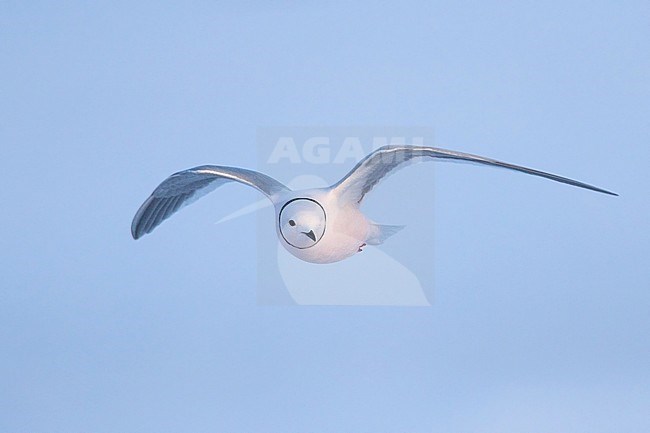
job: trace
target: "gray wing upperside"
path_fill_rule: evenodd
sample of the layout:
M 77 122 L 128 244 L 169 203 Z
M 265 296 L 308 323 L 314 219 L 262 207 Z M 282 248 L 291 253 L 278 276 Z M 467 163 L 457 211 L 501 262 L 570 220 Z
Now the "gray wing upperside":
M 145 234 L 149 233 L 163 221 L 183 207 L 188 205 L 227 182 L 234 181 L 251 186 L 263 193 L 273 202 L 276 195 L 290 190 L 278 181 L 264 174 L 251 170 L 233 167 L 205 165 L 174 173 L 161 183 L 141 206 L 134 217 L 131 227 L 131 232 L 134 239 L 138 239 Z
M 616 196 L 617 194 L 582 182 L 545 172 L 476 155 L 432 147 L 399 145 L 381 147 L 361 160 L 345 177 L 331 187 L 341 198 L 360 203 L 368 192 L 383 179 L 395 171 L 411 163 L 430 160 L 439 160 L 457 162 L 466 162 L 492 166 L 513 170 L 602 193 Z

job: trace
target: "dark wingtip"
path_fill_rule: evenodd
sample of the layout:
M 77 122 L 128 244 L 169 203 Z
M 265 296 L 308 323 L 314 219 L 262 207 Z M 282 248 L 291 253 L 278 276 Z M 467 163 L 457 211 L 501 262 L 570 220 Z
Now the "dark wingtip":
M 142 232 L 138 230 L 138 226 L 137 215 L 133 220 L 131 226 L 131 234 L 133 239 L 135 240 L 139 239 L 142 235 L 143 234 Z
M 136 213 L 132 221 L 131 228 L 131 234 L 134 240 L 141 238 L 145 234 L 151 230 L 147 230 L 143 217 L 149 206 L 155 199 L 152 195 L 142 204 Z
M 599 192 L 609 195 L 618 197 L 620 195 L 617 193 L 606 190 L 598 188 L 596 191 Z
M 583 188 L 596 192 L 605 194 L 613 196 L 619 196 L 619 194 L 602 188 L 596 187 L 596 186 L 584 183 L 575 181 L 570 181 L 572 182 L 564 182 L 571 184 L 571 185 Z
M 132 237 L 134 240 L 138 240 L 144 233 L 143 232 L 139 226 L 141 226 L 141 219 L 142 207 L 141 207 L 136 214 L 133 219 L 131 225 L 131 233 Z

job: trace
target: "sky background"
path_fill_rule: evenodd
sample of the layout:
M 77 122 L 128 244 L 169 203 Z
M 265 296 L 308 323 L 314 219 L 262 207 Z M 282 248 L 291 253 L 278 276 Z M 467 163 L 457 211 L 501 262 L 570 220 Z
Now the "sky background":
M 397 5 L 369 2 L 83 2 L 0 1 L 0 168 L 5 180 L 0 193 L 0 432 L 448 432 L 636 432 L 650 430 L 650 240 L 648 187 L 650 183 L 650 2 L 401 2 Z M 204 163 L 256 167 L 256 129 L 281 125 L 416 125 L 434 128 L 438 146 L 494 157 L 572 177 L 621 193 L 615 198 L 513 173 L 454 164 L 436 164 L 435 184 L 428 186 L 435 208 L 435 220 L 415 223 L 435 231 L 435 298 L 430 308 L 261 306 L 257 304 L 255 213 L 215 227 L 214 221 L 259 198 L 255 191 L 235 186 L 225 187 L 166 222 L 153 234 L 135 243 L 129 235 L 130 219 L 151 190 L 170 173 Z M 421 172 L 414 168 L 391 178 L 389 188 L 411 188 Z M 405 193 L 404 206 L 415 203 Z

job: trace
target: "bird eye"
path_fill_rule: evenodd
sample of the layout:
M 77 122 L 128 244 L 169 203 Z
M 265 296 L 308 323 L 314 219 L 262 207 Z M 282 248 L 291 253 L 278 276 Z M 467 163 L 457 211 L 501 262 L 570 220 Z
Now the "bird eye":
M 294 220 L 289 220 L 288 222 L 290 226 L 295 226 L 296 224 Z

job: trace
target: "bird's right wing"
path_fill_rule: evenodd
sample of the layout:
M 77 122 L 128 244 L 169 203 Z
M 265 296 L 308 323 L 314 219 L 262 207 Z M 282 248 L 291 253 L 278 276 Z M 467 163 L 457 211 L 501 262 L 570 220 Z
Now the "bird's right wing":
M 146 201 L 141 205 L 132 222 L 131 231 L 133 238 L 137 239 L 145 234 L 149 233 L 163 221 L 181 208 L 191 203 L 225 183 L 231 181 L 242 183 L 253 187 L 263 193 L 273 202 L 275 195 L 290 190 L 278 181 L 262 173 L 241 168 L 220 166 L 204 165 L 172 174 L 157 187 Z

